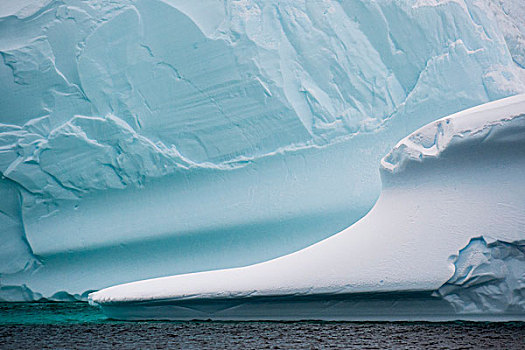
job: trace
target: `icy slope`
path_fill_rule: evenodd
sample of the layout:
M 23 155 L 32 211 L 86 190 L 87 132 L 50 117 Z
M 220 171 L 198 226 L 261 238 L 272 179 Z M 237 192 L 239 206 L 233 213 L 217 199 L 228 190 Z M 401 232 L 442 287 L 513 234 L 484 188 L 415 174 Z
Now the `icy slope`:
M 524 92 L 522 4 L 518 1 L 339 1 L 151 1 L 32 1 L 3 1 L 0 5 L 0 267 L 0 297 L 8 300 L 81 297 L 84 292 L 117 283 L 187 272 L 246 265 L 286 254 L 323 239 L 356 221 L 370 209 L 379 195 L 380 183 L 376 164 L 395 142 L 421 126 L 440 117 L 480 103 Z
M 511 319 L 525 319 L 525 252 L 525 95 L 518 95 L 472 108 L 426 125 L 398 143 L 382 161 L 383 191 L 376 205 L 364 218 L 345 230 L 323 241 L 290 255 L 247 267 L 175 276 L 136 282 L 108 288 L 90 295 L 90 299 L 103 307 L 110 316 L 121 318 L 215 318 L 219 319 L 254 318 L 332 318 L 353 319 L 356 310 L 349 308 L 345 314 L 338 310 L 335 316 L 320 303 L 318 312 L 313 311 L 312 300 L 331 300 L 336 295 L 359 293 L 437 291 L 433 300 L 428 297 L 416 307 L 407 307 L 399 316 L 397 306 L 382 311 L 372 304 L 370 308 L 381 316 L 405 319 L 431 318 L 489 318 L 509 315 Z M 265 297 L 273 303 L 266 313 L 259 307 Z M 284 310 L 295 304 L 295 310 L 281 311 L 277 305 L 279 295 Z M 222 309 L 212 304 L 215 299 L 220 300 Z M 436 312 L 435 305 L 440 303 L 446 306 Z M 163 310 L 158 303 L 170 305 Z

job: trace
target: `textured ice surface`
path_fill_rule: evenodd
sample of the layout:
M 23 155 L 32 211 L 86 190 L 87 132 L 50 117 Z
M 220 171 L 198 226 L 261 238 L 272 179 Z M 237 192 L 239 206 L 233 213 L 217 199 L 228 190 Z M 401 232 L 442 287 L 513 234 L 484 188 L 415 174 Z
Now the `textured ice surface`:
M 525 258 L 523 250 L 525 212 L 525 95 L 518 95 L 469 109 L 426 125 L 399 142 L 382 161 L 383 191 L 374 208 L 361 220 L 339 233 L 307 248 L 283 257 L 246 267 L 181 275 L 141 281 L 108 288 L 91 294 L 90 299 L 107 309 L 110 316 L 123 318 L 155 318 L 155 311 L 162 318 L 215 318 L 219 319 L 254 318 L 303 318 L 352 319 L 364 316 L 400 319 L 501 318 L 521 319 L 525 317 L 524 284 Z M 346 300 L 344 294 L 393 292 L 374 298 L 349 296 Z M 395 293 L 436 291 L 435 296 L 415 293 L 404 298 Z M 261 298 L 271 305 L 266 314 Z M 172 305 L 163 311 L 162 304 Z
M 3 1 L 0 6 L 0 291 L 7 299 L 62 298 L 66 292 L 77 298 L 89 290 L 139 279 L 250 264 L 286 254 L 327 237 L 360 219 L 372 206 L 381 192 L 377 163 L 399 139 L 435 119 L 478 104 L 525 91 L 522 1 L 415 1 L 221 1 L 166 0 L 162 1 Z
M 456 311 L 462 313 L 487 313 L 510 312 L 525 314 L 525 244 L 523 240 L 513 243 L 509 243 L 497 241 L 487 244 L 483 238 L 471 240 L 470 244 L 460 251 L 455 263 L 455 272 L 451 279 L 439 289 L 437 293 L 453 305 Z

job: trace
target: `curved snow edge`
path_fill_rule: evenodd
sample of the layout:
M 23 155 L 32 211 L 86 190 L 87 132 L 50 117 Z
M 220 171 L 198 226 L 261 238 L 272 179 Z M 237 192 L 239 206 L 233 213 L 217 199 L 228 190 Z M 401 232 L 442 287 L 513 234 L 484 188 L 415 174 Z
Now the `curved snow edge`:
M 427 158 L 437 158 L 451 147 L 461 144 L 466 145 L 471 142 L 484 142 L 494 128 L 502 127 L 518 118 L 525 117 L 524 105 L 525 101 L 525 94 L 521 94 L 470 108 L 437 120 L 422 127 L 400 141 L 381 161 L 381 170 L 393 173 L 403 172 L 409 162 L 421 162 Z

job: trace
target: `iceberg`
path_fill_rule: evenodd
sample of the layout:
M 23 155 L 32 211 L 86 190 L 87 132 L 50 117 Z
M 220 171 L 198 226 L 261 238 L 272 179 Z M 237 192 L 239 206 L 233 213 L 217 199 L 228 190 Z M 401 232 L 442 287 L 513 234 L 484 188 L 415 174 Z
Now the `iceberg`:
M 318 243 L 292 254 L 251 266 L 165 277 L 115 286 L 90 294 L 90 301 L 100 306 L 109 317 L 120 319 L 206 319 L 229 320 L 263 319 L 278 320 L 322 319 L 333 320 L 451 320 L 458 319 L 481 320 L 525 320 L 525 176 L 525 94 L 478 106 L 432 122 L 401 140 L 381 162 L 383 189 L 379 199 L 371 211 L 354 225 Z
M 398 140 L 434 120 L 477 105 L 525 92 L 524 4 L 519 0 L 408 0 L 288 1 L 100 0 L 19 0 L 0 3 L 0 300 L 86 300 L 88 292 L 128 282 L 171 275 L 252 265 L 298 251 L 343 230 L 367 214 L 381 195 L 381 182 L 377 165 Z M 443 270 L 432 286 L 437 289 L 451 269 Z M 456 252 L 469 242 L 463 239 L 453 245 Z M 515 217 L 511 206 L 504 215 Z

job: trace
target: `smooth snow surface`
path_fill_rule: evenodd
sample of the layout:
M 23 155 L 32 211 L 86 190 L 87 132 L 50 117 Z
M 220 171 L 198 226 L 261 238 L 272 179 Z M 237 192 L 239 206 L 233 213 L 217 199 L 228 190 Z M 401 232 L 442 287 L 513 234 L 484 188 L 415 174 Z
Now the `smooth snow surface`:
M 111 316 L 119 318 L 156 318 L 181 318 L 214 318 L 218 319 L 255 318 L 287 318 L 287 311 L 296 317 L 350 319 L 354 316 L 361 317 L 360 310 L 364 303 L 373 309 L 369 299 L 361 300 L 361 306 L 346 306 L 346 314 L 337 311 L 334 317 L 329 311 L 312 312 L 312 296 L 317 296 L 317 308 L 323 309 L 322 298 L 328 299 L 327 307 L 334 308 L 332 297 L 358 293 L 438 291 L 434 299 L 425 294 L 406 298 L 388 295 L 382 299 L 400 300 L 395 307 L 375 306 L 386 309 L 378 316 L 406 319 L 433 318 L 432 314 L 441 319 L 460 317 L 479 319 L 495 317 L 525 319 L 524 283 L 525 259 L 523 245 L 525 235 L 525 95 L 519 95 L 469 109 L 426 125 L 399 142 L 382 161 L 383 191 L 376 205 L 364 218 L 345 230 L 323 241 L 295 253 L 266 262 L 246 267 L 190 274 L 141 281 L 108 288 L 90 295 L 91 301 L 101 305 Z M 272 301 L 268 313 L 250 304 L 262 297 Z M 275 298 L 284 296 L 282 312 Z M 294 301 L 297 308 L 305 307 L 309 312 L 293 311 Z M 215 298 L 222 303 L 220 308 L 213 304 Z M 164 310 L 157 303 L 172 305 Z
M 383 0 L 307 1 L 227 0 L 47 1 L 12 0 L 0 2 L 0 300 L 84 299 L 87 292 L 118 283 L 183 273 L 248 265 L 291 253 L 321 240 L 356 222 L 370 210 L 381 192 L 377 164 L 398 140 L 435 119 L 492 100 L 525 92 L 523 2 L 519 0 Z

